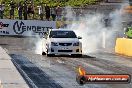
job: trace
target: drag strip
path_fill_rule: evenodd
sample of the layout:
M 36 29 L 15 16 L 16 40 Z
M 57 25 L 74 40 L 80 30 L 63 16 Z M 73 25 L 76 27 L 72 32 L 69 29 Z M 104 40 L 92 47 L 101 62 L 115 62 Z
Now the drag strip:
M 57 82 L 56 84 L 54 80 L 53 80 L 45 73 L 35 65 L 29 61 L 28 60 L 27 58 L 19 55 L 12 54 L 10 55 L 13 59 L 12 60 L 15 65 L 22 75 L 23 76 L 25 76 L 24 77 L 29 85 L 30 85 L 31 88 L 62 88 Z M 22 70 L 24 71 L 22 74 Z M 27 75 L 24 75 L 25 73 Z
M 118 55 L 114 55 L 102 52 L 103 53 L 99 53 L 83 55 L 83 57 L 79 57 L 61 56 L 49 57 L 38 54 L 36 54 L 36 50 L 34 46 L 35 46 L 33 41 L 30 41 L 35 39 L 21 38 L 0 38 L 1 42 L 1 46 L 9 53 L 12 58 L 12 61 L 15 65 L 24 78 L 30 86 L 32 88 L 132 88 L 132 83 L 128 84 L 87 84 L 82 86 L 77 83 L 76 80 L 77 71 L 78 65 L 80 65 L 84 67 L 88 74 L 102 74 L 106 73 L 111 74 L 115 73 L 120 74 L 132 74 L 132 60 L 129 60 L 132 58 L 127 59 L 119 56 Z
M 122 72 L 123 73 L 127 73 L 131 71 L 130 68 L 120 67 L 118 64 L 97 58 L 94 57 L 84 56 L 81 58 L 65 56 L 62 56 L 48 57 L 40 55 L 25 51 L 23 53 L 23 51 L 21 52 L 13 52 L 11 53 L 22 54 L 19 56 L 23 56 L 27 58 L 30 62 L 34 64 L 38 67 L 44 72 L 50 76 L 56 83 L 60 84 L 63 88 L 67 88 L 67 85 L 70 88 L 131 88 L 131 84 L 122 84 L 122 86 L 119 85 L 121 84 L 87 84 L 83 86 L 80 86 L 80 85 L 76 83 L 76 79 L 77 69 L 78 65 L 82 65 L 87 71 L 90 74 L 98 74 L 109 73 L 107 74 L 114 73 L 118 73 Z M 31 65 L 27 64 L 25 65 L 31 67 Z M 26 61 L 22 60 L 24 64 Z
M 76 74 L 77 74 L 75 70 L 75 66 L 76 68 L 77 66 L 76 62 L 71 65 L 62 61 L 64 59 L 61 58 L 65 58 L 67 57 L 48 57 L 40 55 L 35 54 L 28 52 L 20 52 L 22 53 L 18 52 L 20 53 L 16 52 L 18 53 L 13 52 L 16 54 L 11 54 L 11 57 L 16 60 L 14 61 L 18 63 L 16 64 L 21 64 L 22 67 L 24 63 L 24 69 L 30 70 L 35 65 L 36 66 L 43 71 L 47 75 L 55 81 L 54 83 L 61 85 L 61 87 L 66 88 L 110 88 L 112 87 L 107 87 L 107 85 L 105 84 L 97 85 L 99 84 L 90 84 L 82 86 L 79 85 L 76 81 Z M 35 82 L 39 80 L 35 79 L 34 79 L 32 80 L 33 79 L 29 76 L 33 74 L 28 74 L 28 73 L 26 70 L 25 72 L 34 83 L 36 86 Z M 39 85 L 44 85 L 46 84 L 44 83 L 46 82 L 42 82 L 42 84 L 41 83 L 36 87 L 41 88 L 43 88 Z M 37 76 L 41 73 L 39 72 L 38 74 L 37 72 L 35 76 Z M 68 62 L 70 60 L 69 58 L 72 58 L 70 57 L 66 58 L 68 59 L 69 59 Z M 41 79 L 45 79 L 46 78 L 41 77 Z M 48 88 L 49 87 L 42 87 L 44 88 Z M 59 58 L 62 59 L 62 60 L 57 59 Z M 48 83 L 45 85 L 50 85 Z M 56 87 L 50 87 L 52 88 L 56 88 Z M 34 71 L 33 73 L 37 71 L 33 70 Z M 91 70 L 93 69 L 91 68 L 90 68 Z M 52 83 L 52 81 L 49 82 Z M 58 86 L 57 88 L 60 88 Z M 20 59 L 22 60 L 17 60 Z M 29 69 L 26 68 L 28 67 Z M 45 80 L 41 80 L 43 81 L 44 81 Z M 70 61 L 69 63 L 71 63 Z M 33 63 L 34 65 L 32 65 Z M 26 59 L 23 59 L 24 58 Z M 74 64 L 74 67 L 73 65 Z

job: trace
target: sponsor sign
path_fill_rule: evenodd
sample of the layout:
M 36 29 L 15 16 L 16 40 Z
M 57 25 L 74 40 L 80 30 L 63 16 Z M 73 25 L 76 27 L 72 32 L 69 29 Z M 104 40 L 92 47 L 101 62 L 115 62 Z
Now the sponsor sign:
M 3 30 L 2 29 L 6 28 L 10 25 L 9 24 L 1 22 L 0 23 L 0 34 L 6 35 L 4 34 L 9 34 L 9 31 Z
M 45 35 L 48 30 L 51 29 L 55 29 L 56 27 L 56 22 L 54 21 L 44 21 L 30 20 L 13 20 L 1 19 L 0 22 L 0 35 L 12 35 L 27 36 L 34 36 L 38 35 L 41 36 Z

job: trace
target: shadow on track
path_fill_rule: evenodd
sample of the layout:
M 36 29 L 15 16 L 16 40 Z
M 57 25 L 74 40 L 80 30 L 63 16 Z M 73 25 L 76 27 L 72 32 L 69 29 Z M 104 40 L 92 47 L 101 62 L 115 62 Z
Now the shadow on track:
M 97 58 L 89 55 L 76 56 L 66 55 L 55 55 L 53 56 L 49 56 L 52 57 L 61 57 L 74 58 Z

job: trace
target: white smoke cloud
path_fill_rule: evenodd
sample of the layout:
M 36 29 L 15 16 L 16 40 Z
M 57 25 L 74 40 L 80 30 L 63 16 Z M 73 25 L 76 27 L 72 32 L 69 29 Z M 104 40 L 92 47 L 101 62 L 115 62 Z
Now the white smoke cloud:
M 36 48 L 35 49 L 35 53 L 38 54 L 42 55 L 42 38 L 37 38 L 36 45 L 35 43 Z
M 103 14 L 98 13 L 94 14 L 88 14 L 82 17 L 79 16 L 79 21 L 75 21 L 76 17 L 74 12 L 73 12 L 72 8 L 68 6 L 68 7 L 65 8 L 64 15 L 66 12 L 66 15 L 65 16 L 68 21 L 70 20 L 70 24 L 72 22 L 72 24 L 68 25 L 67 29 L 70 29 L 75 31 L 77 35 L 82 37 L 82 39 L 83 53 L 87 54 L 85 53 L 97 52 L 98 49 L 102 49 L 105 48 L 109 49 L 113 49 L 115 45 L 115 42 L 116 38 L 118 35 L 117 33 L 123 29 L 122 26 L 122 8 L 128 4 L 123 4 L 120 9 L 118 9 L 112 12 L 108 15 L 107 16 Z M 38 37 L 37 36 L 37 40 L 35 40 L 35 53 L 40 54 L 42 54 L 42 39 Z M 108 18 L 110 20 L 109 25 L 109 27 L 105 27 L 104 20 L 104 19 Z M 71 20 L 72 18 L 72 21 Z
M 83 49 L 83 53 L 88 53 L 95 52 L 99 49 L 101 49 L 105 48 L 113 50 L 112 49 L 114 48 L 115 44 L 116 36 L 117 38 L 120 30 L 121 32 L 123 28 L 122 24 L 123 18 L 122 20 L 122 15 L 123 13 L 122 8 L 125 8 L 123 7 L 127 5 L 125 4 L 126 5 L 123 4 L 120 9 L 118 9 L 112 12 L 108 15 L 107 16 L 103 14 L 95 13 L 97 14 L 88 14 L 84 16 L 86 17 L 79 17 L 80 19 L 80 21 L 73 21 L 73 24 L 67 27 L 69 28 L 67 29 L 71 28 L 69 29 L 75 30 L 75 31 L 77 35 L 82 37 L 82 38 L 81 42 L 82 40 Z M 107 18 L 111 21 L 107 23 L 109 24 L 109 27 L 105 27 L 104 20 L 105 19 Z M 71 13 L 70 10 L 67 9 L 66 11 Z M 68 16 L 70 17 L 69 14 Z M 74 19 L 74 16 L 73 17 Z
M 70 20 L 74 18 L 74 13 L 72 7 L 68 6 L 66 6 L 63 14 L 65 15 L 63 16 L 67 19 L 65 20 Z
M 33 50 L 34 53 L 39 54 L 41 55 L 42 53 L 42 37 L 40 37 L 40 36 L 36 34 L 35 33 L 35 36 L 33 32 L 27 32 L 27 34 L 25 35 L 31 36 L 33 36 L 26 39 L 28 40 L 24 42 L 28 43 L 27 42 L 29 43 L 26 45 L 26 48 L 29 50 Z
M 92 16 L 94 15 L 88 15 L 84 18 L 83 19 L 78 25 L 77 23 L 78 27 L 76 26 L 77 28 L 74 29 L 76 29 L 75 31 L 77 35 L 82 37 L 82 43 L 83 49 L 83 53 L 87 53 L 96 51 L 100 41 L 101 35 L 101 31 L 104 31 L 105 30 L 104 26 L 101 21 L 102 19 L 102 15 L 100 14 L 95 14 L 97 15 Z M 75 28 L 73 26 L 72 30 L 73 29 Z

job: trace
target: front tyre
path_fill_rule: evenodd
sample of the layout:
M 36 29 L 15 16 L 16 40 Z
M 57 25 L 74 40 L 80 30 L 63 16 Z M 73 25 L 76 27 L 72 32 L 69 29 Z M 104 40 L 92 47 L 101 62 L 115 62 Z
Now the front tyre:
M 70 56 L 77 57 L 82 57 L 82 54 L 73 54 Z
M 55 56 L 55 54 L 47 54 L 47 57 L 51 57 Z
M 47 54 L 49 53 L 47 48 L 46 52 L 47 52 L 46 56 L 49 57 L 55 56 L 55 54 Z
M 46 55 L 46 53 L 44 52 L 42 52 L 42 55 Z

